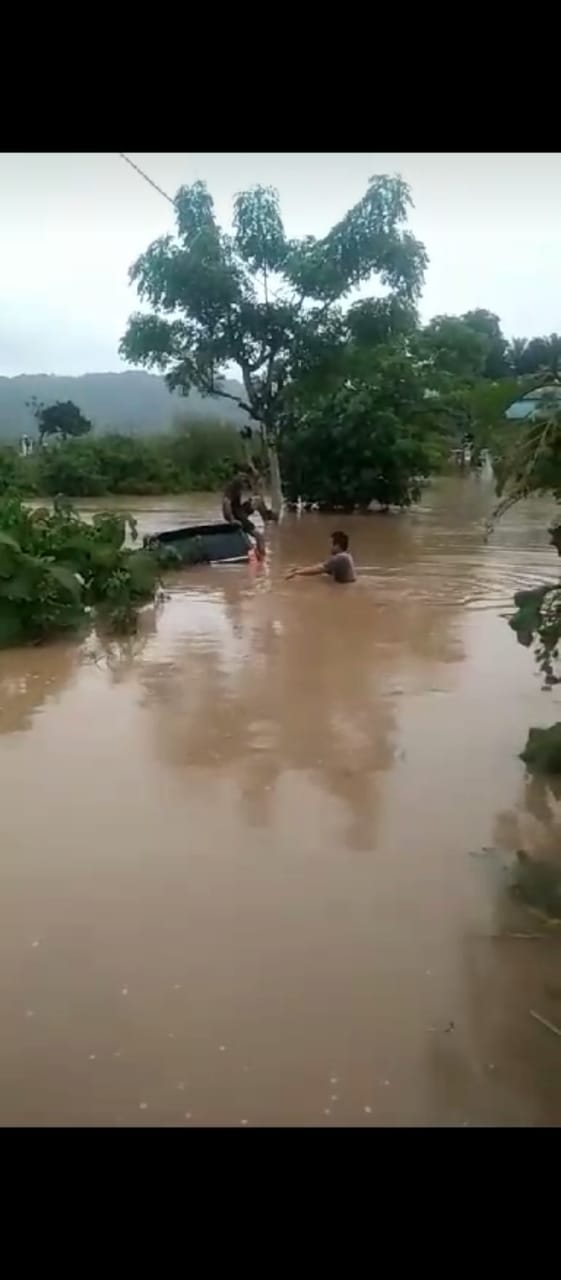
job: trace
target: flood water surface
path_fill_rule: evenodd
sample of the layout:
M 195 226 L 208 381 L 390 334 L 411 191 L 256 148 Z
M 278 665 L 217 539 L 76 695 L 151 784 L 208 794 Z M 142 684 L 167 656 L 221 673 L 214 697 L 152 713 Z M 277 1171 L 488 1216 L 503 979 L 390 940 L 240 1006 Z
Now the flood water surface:
M 67 644 L 0 654 L 0 1123 L 32 1125 L 544 1125 L 561 1121 L 561 1040 L 530 1011 L 561 1027 L 561 935 L 511 901 L 500 857 L 474 856 L 489 846 L 510 853 L 519 847 L 553 857 L 559 844 L 558 807 L 546 788 L 528 782 L 518 755 L 530 727 L 561 719 L 557 694 L 542 693 L 531 656 L 517 644 L 503 617 L 517 588 L 557 576 L 558 560 L 547 539 L 548 506 L 538 502 L 512 511 L 488 544 L 481 530 L 493 498 L 486 480 L 453 478 L 436 484 L 413 514 L 343 518 L 361 574 L 352 588 L 317 579 L 283 580 L 287 565 L 324 559 L 333 519 L 289 516 L 272 534 L 266 566 L 199 567 L 175 576 L 162 605 L 142 615 L 140 632 L 131 642 Z M 141 532 L 217 516 L 215 499 L 138 503 Z

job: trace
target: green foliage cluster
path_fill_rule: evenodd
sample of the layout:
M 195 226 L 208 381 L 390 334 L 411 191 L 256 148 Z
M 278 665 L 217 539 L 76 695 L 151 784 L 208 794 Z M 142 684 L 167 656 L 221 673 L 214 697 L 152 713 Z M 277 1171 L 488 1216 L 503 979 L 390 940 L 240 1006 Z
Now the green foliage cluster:
M 52 512 L 44 507 L 30 512 L 16 496 L 0 499 L 0 646 L 39 641 L 68 630 L 75 630 L 85 625 L 92 610 L 98 622 L 109 629 L 122 632 L 135 630 L 138 605 L 154 598 L 158 580 L 158 563 L 148 550 L 136 550 L 126 545 L 127 532 L 133 542 L 137 538 L 136 522 L 126 515 L 98 514 L 90 524 L 79 518 L 68 501 L 62 498 L 56 501 Z
M 534 420 L 516 427 L 507 434 L 504 428 L 496 452 L 496 470 L 500 499 L 489 528 L 511 507 L 534 494 L 552 493 L 557 501 L 561 501 L 561 416 L 554 402 L 544 397 L 543 406 Z M 561 682 L 559 667 L 561 636 L 561 581 L 554 583 L 545 583 L 531 590 L 518 592 L 513 599 L 517 610 L 509 621 L 520 643 L 528 647 L 533 646 L 536 662 L 544 678 L 544 688 L 548 689 Z M 550 541 L 561 555 L 561 522 L 555 522 L 550 528 Z M 524 757 L 530 765 L 530 756 Z
M 520 848 L 516 853 L 516 860 L 510 871 L 510 891 L 513 897 L 554 921 L 559 922 L 561 915 L 561 874 L 558 866 L 549 861 L 529 855 Z M 561 724 L 556 724 L 549 730 L 530 730 L 528 742 L 534 743 L 530 755 L 533 761 L 536 742 L 532 735 L 546 734 L 552 744 L 554 734 L 557 742 L 556 760 L 557 769 L 552 769 L 550 764 L 545 770 L 540 769 L 536 771 L 548 773 L 561 772 Z M 527 747 L 521 758 L 526 759 Z M 530 758 L 527 766 L 531 767 Z
M 557 672 L 556 663 L 559 656 L 559 644 L 561 636 L 561 586 L 544 584 L 537 588 L 516 593 L 514 600 L 516 611 L 509 621 L 509 625 L 516 634 L 519 643 L 527 647 L 535 646 L 535 656 L 538 667 L 544 678 L 544 687 L 549 688 L 560 682 L 561 678 Z
M 547 775 L 554 775 L 561 774 L 561 722 L 558 722 L 546 729 L 540 728 L 530 728 L 526 746 L 521 754 L 521 758 L 532 772 Z
M 434 401 L 425 397 L 425 384 L 420 370 L 404 351 L 395 346 L 380 346 L 366 358 L 357 350 L 353 364 L 348 361 L 347 370 L 352 376 L 340 380 L 331 392 L 322 396 L 305 394 L 301 400 L 298 414 L 283 433 L 280 452 L 287 498 L 294 502 L 299 495 L 305 501 L 330 510 L 366 508 L 375 500 L 384 510 L 393 505 L 403 507 L 419 499 L 422 481 L 438 468 L 447 451 L 440 409 L 435 410 Z
M 244 458 L 243 445 L 236 431 L 226 426 L 203 423 L 195 423 L 171 433 L 139 438 L 115 433 L 66 441 L 39 449 L 25 459 L 11 446 L 0 447 L 0 494 L 10 492 L 48 496 L 95 497 L 108 494 L 132 495 L 218 490 Z
M 28 406 L 37 420 L 39 437 L 41 440 L 47 437 L 57 437 L 63 440 L 70 438 L 77 438 L 88 434 L 92 429 L 92 423 L 72 401 L 58 401 L 47 406 L 33 397 Z

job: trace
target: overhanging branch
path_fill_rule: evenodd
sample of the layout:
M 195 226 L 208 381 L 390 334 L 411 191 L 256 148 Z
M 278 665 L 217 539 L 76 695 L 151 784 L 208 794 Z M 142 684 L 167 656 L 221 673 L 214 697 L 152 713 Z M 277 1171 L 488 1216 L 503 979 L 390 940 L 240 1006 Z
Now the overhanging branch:
M 250 406 L 243 401 L 237 396 L 220 389 L 213 387 L 209 394 L 215 396 L 229 399 L 235 402 L 238 406 L 252 416 L 253 411 Z

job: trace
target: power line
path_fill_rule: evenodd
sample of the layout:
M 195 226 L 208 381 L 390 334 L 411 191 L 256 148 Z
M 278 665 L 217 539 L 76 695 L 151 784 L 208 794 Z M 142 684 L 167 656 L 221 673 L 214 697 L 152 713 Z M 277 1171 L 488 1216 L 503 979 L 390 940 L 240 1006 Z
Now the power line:
M 121 158 L 132 168 L 150 185 L 160 194 L 176 209 L 177 207 L 176 200 L 172 198 L 135 163 L 124 153 L 118 153 L 119 157 Z M 205 229 L 202 225 L 195 234 L 192 239 L 189 247 L 192 248 Z
M 118 153 L 118 155 L 146 181 L 150 185 L 172 205 L 175 207 L 175 201 L 133 161 L 124 153 Z

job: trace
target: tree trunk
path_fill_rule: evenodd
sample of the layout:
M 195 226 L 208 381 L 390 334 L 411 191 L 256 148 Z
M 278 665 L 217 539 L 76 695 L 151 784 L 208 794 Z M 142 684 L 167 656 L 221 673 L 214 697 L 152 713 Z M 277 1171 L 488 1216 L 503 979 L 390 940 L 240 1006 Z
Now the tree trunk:
M 271 507 L 275 515 L 279 519 L 282 512 L 283 500 L 281 475 L 278 455 L 276 444 L 267 440 L 267 446 L 271 483 Z

